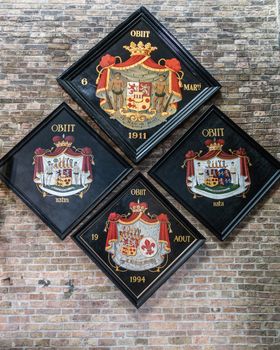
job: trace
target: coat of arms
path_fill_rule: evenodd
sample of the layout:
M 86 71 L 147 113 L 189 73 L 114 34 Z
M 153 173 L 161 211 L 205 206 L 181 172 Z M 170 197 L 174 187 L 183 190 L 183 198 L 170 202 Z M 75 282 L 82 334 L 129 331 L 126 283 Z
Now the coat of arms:
M 78 149 L 73 146 L 74 140 L 74 136 L 61 136 L 54 136 L 52 139 L 56 148 L 44 149 L 40 147 L 35 150 L 33 163 L 34 165 L 34 173 L 33 180 L 44 197 L 47 195 L 52 195 L 62 197 L 66 197 L 74 195 L 79 195 L 81 199 L 86 191 L 87 191 L 93 179 L 92 166 L 94 164 L 92 150 L 88 147 Z
M 127 215 L 121 215 L 114 212 L 110 213 L 106 226 L 107 236 L 105 249 L 111 256 L 117 270 L 121 267 L 128 270 L 135 271 L 142 271 L 158 267 L 154 272 L 159 272 L 162 264 L 170 251 L 169 231 L 171 232 L 170 224 L 166 214 L 155 215 L 145 214 L 148 209 L 148 204 L 144 202 L 140 203 L 132 202 L 129 205 L 131 213 Z
M 116 119 L 123 125 L 128 128 L 136 130 L 148 129 L 160 124 L 177 111 L 177 105 L 182 99 L 181 91 L 183 74 L 180 63 L 176 58 L 166 59 L 162 58 L 156 63 L 149 55 L 158 48 L 152 46 L 149 42 L 145 44 L 141 41 L 137 43 L 131 42 L 129 46 L 123 46 L 131 55 L 129 59 L 123 62 L 121 57 L 107 54 L 101 58 L 100 62 L 96 69 L 98 73 L 96 95 L 100 100 L 100 107 L 109 114 L 111 118 Z
M 249 171 L 249 165 L 251 165 L 248 157 L 244 148 L 240 148 L 234 151 L 229 150 L 230 153 L 223 151 L 224 139 L 219 139 L 217 140 L 207 139 L 204 144 L 208 147 L 208 152 L 204 154 L 190 150 L 185 155 L 185 160 L 183 165 L 186 169 L 186 184 L 188 189 L 194 194 L 194 199 L 198 195 L 214 199 L 223 199 L 238 195 L 245 197 L 251 183 Z

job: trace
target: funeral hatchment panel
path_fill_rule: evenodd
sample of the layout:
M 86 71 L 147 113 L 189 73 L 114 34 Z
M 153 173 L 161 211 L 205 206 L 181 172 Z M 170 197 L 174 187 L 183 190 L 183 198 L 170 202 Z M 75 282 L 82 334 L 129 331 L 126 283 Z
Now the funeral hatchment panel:
M 72 110 L 66 104 L 62 104 L 10 152 L 0 161 L 0 176 L 61 238 L 65 237 L 92 207 L 96 205 L 130 170 L 129 165 L 119 156 Z
M 99 124 L 120 146 L 136 163 L 170 131 L 219 89 L 220 85 L 214 79 L 177 41 L 146 9 L 142 8 L 133 14 L 102 41 L 59 77 L 58 81 L 70 94 Z
M 203 238 L 198 232 L 187 220 L 183 218 L 177 210 L 171 206 L 143 176 L 137 175 L 107 207 L 103 208 L 86 228 L 74 236 L 75 240 L 87 253 L 108 275 L 125 294 L 136 306 L 140 306 L 180 265 L 189 258 L 192 253 L 203 243 Z
M 279 162 L 275 159 L 216 107 L 211 107 L 183 137 L 151 170 L 150 174 L 178 200 L 220 238 L 224 240 L 237 224 L 248 212 L 274 183 L 279 179 Z

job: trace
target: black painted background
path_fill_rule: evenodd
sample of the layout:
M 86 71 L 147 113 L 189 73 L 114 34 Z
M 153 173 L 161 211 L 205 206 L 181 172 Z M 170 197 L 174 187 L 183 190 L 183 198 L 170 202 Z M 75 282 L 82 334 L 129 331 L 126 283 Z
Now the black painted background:
M 223 119 L 213 110 L 206 119 L 189 135 L 184 140 L 176 150 L 165 157 L 163 162 L 157 167 L 151 170 L 151 175 L 154 174 L 167 189 L 184 204 L 205 220 L 218 232 L 222 232 L 242 209 L 246 206 L 263 187 L 266 183 L 275 173 L 277 169 L 272 163 L 249 142 L 237 132 Z M 201 130 L 210 128 L 224 128 L 224 137 L 217 137 L 226 140 L 223 149 L 227 153 L 229 149 L 236 150 L 241 147 L 245 149 L 252 165 L 249 169 L 251 180 L 251 184 L 250 189 L 245 198 L 241 196 L 236 196 L 224 199 L 224 207 L 214 207 L 212 202 L 218 200 L 202 197 L 193 198 L 193 194 L 187 189 L 186 182 L 186 168 L 181 167 L 185 159 L 185 153 L 190 150 L 197 152 L 202 150 L 204 155 L 208 150 L 204 143 L 208 138 L 213 139 L 213 137 L 204 137 Z
M 96 202 L 100 197 L 112 184 L 129 166 L 121 162 L 116 158 L 113 150 L 109 151 L 98 135 L 85 129 L 80 118 L 80 123 L 69 114 L 67 110 L 62 109 L 55 118 L 51 119 L 44 127 L 11 157 L 4 163 L 0 169 L 0 173 L 9 181 L 10 185 L 16 188 L 35 208 L 40 210 L 45 217 L 60 231 L 63 232 L 73 224 L 77 218 Z M 82 199 L 78 195 L 69 196 L 69 203 L 56 203 L 56 196 L 51 196 L 43 197 L 33 180 L 34 165 L 32 165 L 35 148 L 41 147 L 45 149 L 49 149 L 55 147 L 52 141 L 53 136 L 62 134 L 74 136 L 75 140 L 73 144 L 76 148 L 91 147 L 94 157 L 95 165 L 93 165 L 93 181 Z M 51 125 L 58 124 L 75 124 L 75 133 L 52 132 Z
M 121 36 L 115 44 L 106 46 L 98 58 L 90 62 L 83 70 L 78 72 L 71 81 L 71 84 L 87 99 L 90 104 L 97 106 L 101 114 L 103 111 L 99 106 L 99 98 L 96 97 L 96 79 L 98 75 L 96 71 L 96 68 L 100 61 L 100 59 L 103 55 L 108 54 L 121 57 L 123 62 L 127 60 L 130 56 L 129 52 L 122 47 L 125 45 L 129 45 L 131 41 L 137 42 L 141 41 L 145 44 L 150 41 L 152 45 L 159 48 L 151 53 L 151 58 L 157 63 L 160 58 L 170 59 L 173 58 L 177 58 L 181 63 L 182 70 L 184 71 L 184 77 L 182 81 L 183 84 L 194 83 L 201 83 L 202 86 L 200 91 L 188 91 L 181 88 L 182 96 L 182 100 L 178 104 L 178 111 L 201 93 L 208 86 L 204 79 L 196 72 L 184 63 L 176 54 L 157 34 L 143 18 L 136 25 L 132 26 Z M 111 119 L 106 112 L 104 117 L 110 121 L 115 129 L 133 148 L 137 149 L 145 140 L 128 138 L 128 133 L 134 130 L 124 127 L 119 121 Z M 139 30 L 150 31 L 150 36 L 147 38 L 132 37 L 130 34 L 131 30 Z M 140 132 L 147 132 L 147 139 L 159 130 L 160 130 L 163 124 L 157 125 L 159 126 L 144 130 L 140 130 Z M 81 80 L 83 78 L 87 78 L 88 84 L 86 85 L 82 85 Z M 176 114 L 176 113 L 168 118 L 169 123 Z
M 165 271 L 171 266 L 176 258 L 183 252 L 187 252 L 189 247 L 196 239 L 189 228 L 187 227 L 179 220 L 174 211 L 164 205 L 160 200 L 156 198 L 145 184 L 143 180 L 136 179 L 125 191 L 119 194 L 112 204 L 102 211 L 102 214 L 97 217 L 84 232 L 76 234 L 79 241 L 86 249 L 94 261 L 96 258 L 104 263 L 108 269 L 115 273 L 116 278 L 120 279 L 133 293 L 137 296 L 146 288 L 158 277 L 164 275 Z M 110 255 L 105 250 L 107 234 L 104 230 L 108 217 L 111 212 L 116 212 L 120 214 L 126 214 L 131 213 L 129 209 L 129 203 L 132 201 L 136 202 L 138 199 L 142 202 L 148 203 L 148 209 L 146 213 L 154 214 L 158 215 L 162 213 L 167 214 L 171 225 L 172 231 L 169 235 L 171 247 L 171 251 L 168 255 L 168 262 L 165 268 L 161 272 L 139 271 L 116 272 L 111 266 L 108 260 Z M 190 236 L 192 237 L 190 243 L 180 243 L 174 242 L 175 235 Z M 146 196 L 139 196 L 131 195 L 131 188 L 146 188 Z M 130 283 L 130 276 L 145 276 L 145 283 Z M 98 240 L 92 240 L 92 234 L 98 234 L 99 236 Z M 94 253 L 96 253 L 98 257 L 96 257 Z M 84 242 L 88 245 L 86 247 Z

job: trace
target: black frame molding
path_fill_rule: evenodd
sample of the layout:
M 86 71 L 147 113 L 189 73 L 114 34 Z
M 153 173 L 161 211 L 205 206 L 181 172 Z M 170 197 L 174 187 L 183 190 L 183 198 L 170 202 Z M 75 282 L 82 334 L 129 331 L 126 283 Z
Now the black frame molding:
M 145 156 L 163 139 L 173 130 L 219 90 L 221 86 L 206 70 L 178 41 L 145 7 L 141 7 L 119 25 L 110 33 L 76 62 L 72 65 L 57 78 L 58 82 L 63 88 L 98 124 L 107 134 L 123 151 L 134 163 L 138 163 Z M 105 48 L 109 49 L 112 45 L 118 41 L 119 37 L 131 27 L 138 23 L 141 20 L 146 21 L 163 41 L 167 43 L 172 51 L 176 54 L 180 61 L 185 63 L 197 75 L 201 75 L 210 87 L 206 88 L 195 98 L 178 111 L 163 124 L 161 128 L 157 131 L 136 149 L 131 146 L 120 133 L 117 132 L 110 121 L 106 112 L 100 108 L 98 104 L 91 103 L 71 83 L 71 79 L 78 75 L 90 62 L 100 57 Z
M 253 208 L 259 201 L 280 178 L 280 163 L 269 153 L 251 137 L 236 124 L 219 109 L 216 106 L 212 105 L 192 126 L 173 146 L 150 170 L 148 174 L 155 180 L 169 193 L 180 203 L 208 229 L 216 235 L 218 239 L 222 241 L 226 239 L 233 230 L 240 222 Z M 208 116 L 211 112 L 214 112 L 227 124 L 253 147 L 274 165 L 277 169 L 273 176 L 265 184 L 254 196 L 248 203 L 232 220 L 225 228 L 222 232 L 217 231 L 213 225 L 212 225 L 210 220 L 205 220 L 192 206 L 188 204 L 177 195 L 173 191 L 170 187 L 163 182 L 161 178 L 157 175 L 157 171 L 167 158 L 171 157 L 172 155 L 190 135 L 198 129 L 200 125 Z
M 112 199 L 110 203 L 106 203 L 95 215 L 95 216 L 78 231 L 74 233 L 71 237 L 77 244 L 89 257 L 107 276 L 122 292 L 130 301 L 135 306 L 138 308 L 146 302 L 158 288 L 172 276 L 174 272 L 194 254 L 204 243 L 205 239 L 195 227 L 168 201 L 166 199 L 145 176 L 140 173 L 137 173 Z M 118 201 L 124 191 L 132 184 L 139 179 L 143 181 L 148 189 L 156 199 L 163 203 L 178 220 L 188 227 L 191 233 L 196 239 L 188 251 L 182 254 L 178 259 L 171 267 L 164 271 L 163 275 L 157 280 L 138 298 L 121 282 L 117 279 L 109 268 L 102 259 L 89 248 L 81 238 L 81 236 L 93 226 L 97 220 L 101 217 L 108 206 L 113 207 Z
M 43 222 L 47 224 L 56 235 L 62 240 L 91 212 L 122 180 L 133 170 L 131 166 L 116 152 L 74 111 L 64 102 L 63 102 L 42 121 L 0 160 L 0 168 L 4 165 L 6 161 L 12 157 L 16 153 L 26 144 L 53 119 L 63 110 L 66 110 L 77 123 L 81 125 L 84 129 L 95 137 L 102 146 L 124 165 L 126 169 L 111 185 L 110 187 L 106 189 L 94 203 L 90 206 L 69 226 L 67 230 L 63 231 L 59 230 L 57 226 L 50 222 L 42 210 L 35 208 L 31 201 L 28 200 L 21 191 L 12 184 L 9 179 L 0 172 L 0 179 L 36 214 L 38 215 Z

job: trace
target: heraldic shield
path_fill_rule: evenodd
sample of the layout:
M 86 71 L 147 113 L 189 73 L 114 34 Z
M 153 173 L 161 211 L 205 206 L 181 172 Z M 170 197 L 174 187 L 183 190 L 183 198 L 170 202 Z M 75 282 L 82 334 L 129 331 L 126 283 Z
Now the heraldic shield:
M 112 56 L 108 54 L 102 57 L 96 69 L 98 73 L 96 96 L 100 98 L 100 107 L 108 113 L 112 119 L 116 119 L 125 127 L 135 130 L 142 130 L 151 128 L 160 124 L 177 111 L 177 105 L 182 99 L 181 91 L 183 74 L 179 60 L 175 58 L 169 59 L 162 58 L 156 63 L 150 56 L 153 51 L 157 50 L 157 47 L 153 47 L 150 42 L 144 44 L 141 40 L 137 44 L 132 41 L 129 46 L 122 47 L 130 52 L 130 58 L 123 62 L 120 56 Z
M 182 166 L 186 168 L 186 184 L 189 190 L 194 194 L 194 199 L 198 195 L 214 199 L 223 199 L 239 195 L 242 195 L 245 199 L 246 193 L 250 187 L 251 182 L 250 178 L 249 169 L 250 161 L 244 148 L 240 148 L 234 151 L 230 150 L 230 153 L 223 151 L 224 139 L 219 139 L 217 140 L 207 139 L 204 144 L 208 147 L 208 152 L 203 154 L 189 150 L 185 155 L 185 160 Z
M 148 173 L 177 200 L 196 217 L 221 240 L 225 240 L 235 227 L 262 197 L 279 177 L 279 163 L 236 124 L 215 106 L 211 106 L 184 135 Z
M 35 150 L 33 165 L 34 165 L 34 173 L 33 180 L 44 197 L 48 195 L 52 195 L 62 197 L 66 197 L 74 195 L 79 195 L 81 199 L 84 193 L 86 192 L 93 180 L 92 166 L 94 165 L 93 155 L 91 148 L 87 147 L 80 149 L 76 149 L 73 145 L 75 140 L 73 136 L 61 136 L 57 135 L 52 138 L 56 149 L 47 150 L 40 147 Z
M 128 270 L 135 271 L 142 271 L 152 269 L 158 267 L 164 263 L 166 255 L 170 253 L 170 248 L 169 233 L 171 230 L 167 215 L 163 214 L 149 216 L 144 213 L 148 210 L 148 206 L 146 202 L 138 203 L 132 202 L 128 205 L 132 213 L 127 217 L 114 212 L 109 215 L 105 230 L 107 231 L 106 250 L 111 256 L 113 261 L 117 267 L 121 267 Z
M 216 93 L 222 87 L 211 75 L 168 31 L 146 8 L 141 7 L 91 49 L 80 59 L 58 77 L 58 82 L 70 95 L 125 153 L 133 162 L 137 163 L 151 151 L 158 143 Z
M 76 230 L 72 238 L 131 301 L 136 307 L 140 307 L 179 267 L 188 260 L 193 253 L 203 244 L 204 238 L 166 199 L 142 174 L 138 173 L 110 200 L 97 212 L 81 230 Z
M 113 189 L 131 170 L 130 166 L 86 123 L 65 103 L 62 103 L 36 127 L 0 161 L 0 177 L 36 214 L 57 234 L 60 239 L 64 239 Z

